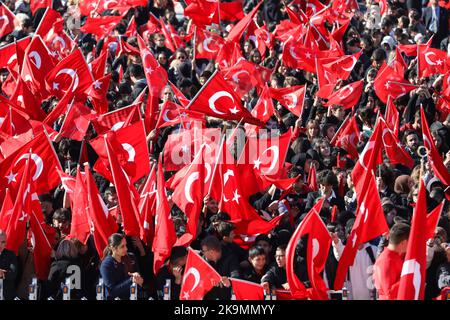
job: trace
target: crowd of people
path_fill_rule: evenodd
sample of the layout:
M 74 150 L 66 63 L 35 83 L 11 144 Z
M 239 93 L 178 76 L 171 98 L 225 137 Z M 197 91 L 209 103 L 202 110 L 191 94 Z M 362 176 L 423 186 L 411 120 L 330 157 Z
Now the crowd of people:
M 110 75 L 105 113 L 123 109 L 139 101 L 141 119 L 153 116 L 160 120 L 159 112 L 170 103 L 187 106 L 220 70 L 228 70 L 242 61 L 248 62 L 258 70 L 269 70 L 260 87 L 251 77 L 235 82 L 235 93 L 241 98 L 242 106 L 254 115 L 264 88 L 277 89 L 305 86 L 301 114 L 294 114 L 288 106 L 271 96 L 273 115 L 264 121 L 263 128 L 281 135 L 292 131 L 286 156 L 283 179 L 296 178 L 289 186 L 270 184 L 247 197 L 248 204 L 266 221 L 283 216 L 273 228 L 244 242 L 234 220 L 237 213 L 223 211 L 222 200 L 205 191 L 202 197 L 197 233 L 187 245 L 173 245 L 166 254 L 166 260 L 154 271 L 155 253 L 151 246 L 156 239 L 128 235 L 120 209 L 121 191 L 113 180 L 92 169 L 104 158 L 90 142 L 100 135 L 97 127 L 90 124 L 80 140 L 59 136 L 70 109 L 66 109 L 48 125 L 55 131 L 52 142 L 64 174 L 75 177 L 89 167 L 102 200 L 115 220 L 115 225 L 101 251 L 92 231 L 85 241 L 73 236 L 73 208 L 80 199 L 71 199 L 63 182 L 39 196 L 44 221 L 42 226 L 51 248 L 51 263 L 45 277 L 39 276 L 39 299 L 63 299 L 61 284 L 75 275 L 80 277 L 71 291 L 71 299 L 96 299 L 99 279 L 103 281 L 105 299 L 130 299 L 130 287 L 137 285 L 139 299 L 180 299 L 189 250 L 196 250 L 222 278 L 203 298 L 230 300 L 233 294 L 231 279 L 241 279 L 261 285 L 266 292 L 289 292 L 293 285 L 286 267 L 290 238 L 320 198 L 325 200 L 319 214 L 331 238 L 326 261 L 320 273 L 327 288 L 333 291 L 337 271 L 361 210 L 352 173 L 374 131 L 375 127 L 391 102 L 399 115 L 397 127 L 393 129 L 400 146 L 412 160 L 411 165 L 395 162 L 385 153 L 374 171 L 381 207 L 389 230 L 360 245 L 343 281 L 350 300 L 396 299 L 418 201 L 421 181 L 426 189 L 426 209 L 429 213 L 443 203 L 433 235 L 426 243 L 426 269 L 424 299 L 435 299 L 450 287 L 450 226 L 449 185 L 438 175 L 427 151 L 429 147 L 424 140 L 421 107 L 424 112 L 434 143 L 447 174 L 450 168 L 450 86 L 450 2 L 437 0 L 347 1 L 296 1 L 257 0 L 225 1 L 220 3 L 238 3 L 243 12 L 238 19 L 224 17 L 206 27 L 211 35 L 224 39 L 233 34 L 233 27 L 247 15 L 255 14 L 235 43 L 238 49 L 233 59 L 223 53 L 222 58 L 198 58 L 197 30 L 205 27 L 198 23 L 206 13 L 185 9 L 197 4 L 196 11 L 213 2 L 156 0 L 126 8 L 100 10 L 96 6 L 88 17 L 80 9 L 83 1 L 72 0 L 66 1 L 54 0 L 51 7 L 63 17 L 63 30 L 75 45 L 71 51 L 80 50 L 89 65 L 106 51 L 105 75 Z M 347 78 L 334 81 L 335 90 L 361 80 L 363 88 L 357 103 L 349 108 L 344 103 L 328 105 L 323 94 L 317 95 L 327 73 L 288 63 L 284 56 L 287 47 L 297 44 L 284 35 L 294 26 L 285 22 L 308 25 L 313 17 L 321 19 L 320 25 L 312 23 L 303 44 L 304 48 L 321 47 L 321 52 L 338 45 L 342 56 L 359 54 Z M 29 286 L 37 274 L 35 268 L 37 250 L 30 218 L 18 252 L 8 249 L 11 227 L 2 222 L 7 215 L 6 185 L 1 185 L 0 191 L 3 202 L 0 214 L 0 275 L 3 299 L 29 299 Z M 0 3 L 14 14 L 16 21 L 14 30 L 5 33 L 0 19 L 0 50 L 34 34 L 47 10 L 45 6 L 35 9 L 32 0 L 7 0 Z M 149 153 L 146 166 L 156 168 L 161 161 L 171 136 L 185 130 L 184 123 L 159 127 L 145 122 L 145 139 Z M 404 80 L 414 88 L 385 102 L 380 96 L 375 84 L 379 70 L 401 60 L 404 64 Z M 1 143 L 8 142 L 14 135 L 5 110 L 19 83 L 14 72 L 5 63 L 0 70 L 0 123 Z M 157 110 L 149 113 L 151 100 L 147 91 L 149 70 L 144 64 L 138 37 L 142 37 L 158 65 L 167 73 L 168 83 L 159 84 Z M 446 52 L 445 71 L 423 76 L 418 70 L 420 56 L 406 49 L 421 45 Z M 180 238 L 189 228 L 189 212 L 184 212 L 173 199 L 175 192 L 167 181 L 183 168 L 168 170 L 163 167 L 168 193 L 168 205 L 176 236 Z M 307 239 L 301 238 L 295 249 L 294 273 L 307 289 L 313 286 L 307 260 L 311 258 Z M 107 35 L 99 37 L 82 29 L 89 17 L 121 15 L 121 20 L 116 22 Z M 359 128 L 356 158 L 345 146 L 336 144 L 336 138 L 350 120 Z M 241 121 L 213 118 L 210 113 L 206 119 L 206 128 L 250 128 Z M 41 100 L 41 111 L 48 115 L 57 108 L 62 98 L 53 95 Z M 133 178 L 135 194 L 142 191 L 151 173 L 148 169 L 143 176 Z M 255 190 L 248 178 L 241 178 L 239 188 Z M 151 208 L 155 238 L 157 215 L 161 213 L 154 204 Z M 86 99 L 84 105 L 100 114 L 94 99 Z M 317 7 L 334 14 L 336 21 L 324 18 Z M 270 34 L 269 38 L 255 37 L 259 28 Z M 170 280 L 169 297 L 165 296 L 167 280 Z M 3 154 L 0 166 L 6 165 L 8 157 Z M 330 41 L 329 34 L 335 35 L 336 41 Z M 137 32 L 129 31 L 134 23 Z M 338 58 L 325 55 L 320 58 Z

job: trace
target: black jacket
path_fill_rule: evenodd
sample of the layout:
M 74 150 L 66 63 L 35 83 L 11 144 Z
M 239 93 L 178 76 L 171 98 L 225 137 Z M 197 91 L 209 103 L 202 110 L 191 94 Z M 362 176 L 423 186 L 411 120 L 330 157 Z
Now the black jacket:
M 175 276 L 169 271 L 168 266 L 167 264 L 160 269 L 156 277 L 156 287 L 158 295 L 158 298 L 162 299 L 163 295 L 163 290 L 166 283 L 166 280 L 170 280 L 171 286 L 171 291 L 170 300 L 179 300 L 181 285 L 175 283 Z
M 283 289 L 282 285 L 286 283 L 287 282 L 286 269 L 284 268 L 280 268 L 275 262 L 269 269 L 266 274 L 262 277 L 261 282 L 267 282 L 269 283 L 271 287 L 273 287 L 277 289 Z
M 18 265 L 17 258 L 13 252 L 9 250 L 5 249 L 0 253 L 0 268 L 7 271 L 4 279 L 3 286 L 3 294 L 5 300 L 11 300 L 16 297 L 15 282 L 17 275 L 17 271 Z

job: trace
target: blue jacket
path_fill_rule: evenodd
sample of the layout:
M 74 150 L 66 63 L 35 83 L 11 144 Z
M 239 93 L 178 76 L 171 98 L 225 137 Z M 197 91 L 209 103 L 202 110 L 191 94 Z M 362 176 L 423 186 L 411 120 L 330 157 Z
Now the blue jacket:
M 103 280 L 105 287 L 105 291 L 106 299 L 110 300 L 114 299 L 118 297 L 123 300 L 129 299 L 130 295 L 130 288 L 132 284 L 132 280 L 130 276 L 126 273 L 125 269 L 125 265 L 116 261 L 112 256 L 107 256 L 102 262 L 100 269 L 101 276 Z

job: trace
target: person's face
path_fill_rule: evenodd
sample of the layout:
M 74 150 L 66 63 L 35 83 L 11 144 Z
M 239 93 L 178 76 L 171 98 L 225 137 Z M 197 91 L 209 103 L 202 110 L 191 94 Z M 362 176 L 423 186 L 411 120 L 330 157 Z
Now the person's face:
M 268 255 L 269 255 L 271 250 L 271 246 L 270 243 L 269 243 L 265 241 L 261 240 L 257 242 L 257 245 L 262 247 L 264 250 L 267 256 Z
M 162 65 L 166 65 L 167 63 L 167 58 L 165 54 L 159 54 L 158 57 L 158 62 Z
M 186 265 L 187 257 L 188 256 L 184 256 L 184 257 L 179 258 L 174 261 L 173 266 L 175 267 L 179 266 L 180 267 L 184 267 Z
M 406 141 L 407 146 L 413 150 L 416 150 L 418 146 L 419 140 L 418 142 L 418 138 L 416 134 L 411 134 L 407 136 Z
M 164 37 L 158 37 L 157 39 L 156 37 L 155 43 L 157 47 L 164 47 L 165 39 Z
M 107 198 L 106 201 L 107 199 L 107 204 L 111 206 L 116 206 L 117 204 L 117 194 L 115 193 L 110 193 L 112 194 L 108 194 Z
M 221 255 L 221 251 L 217 251 L 212 249 L 208 249 L 206 246 L 202 246 L 202 251 L 206 260 L 214 262 L 216 262 L 220 259 Z
M 61 231 L 65 229 L 70 225 L 68 224 L 70 223 L 61 221 L 54 219 L 53 220 L 53 227 Z
M 125 237 L 121 242 L 119 246 L 115 248 L 112 249 L 114 255 L 121 257 L 125 256 L 127 253 L 127 247 Z
M 261 271 L 263 270 L 266 263 L 266 257 L 263 253 L 263 255 L 259 255 L 252 258 L 249 258 L 249 261 L 253 267 L 256 271 Z
M 328 128 L 326 132 L 327 138 L 330 140 L 334 137 L 336 128 L 333 126 L 332 126 Z
M 51 203 L 47 201 L 43 201 L 42 203 L 41 201 L 41 207 L 44 214 L 45 215 L 47 216 L 53 213 L 53 207 L 52 203 Z
M 338 108 L 333 110 L 333 115 L 340 120 L 344 120 L 343 119 L 345 115 L 345 112 L 343 108 Z
M 218 211 L 218 205 L 216 200 L 212 199 L 210 199 L 207 204 L 207 207 L 210 212 L 214 214 L 216 214 Z
M 172 91 L 168 88 L 165 88 L 163 91 L 162 96 L 163 94 L 162 99 L 164 102 L 167 101 L 172 101 L 173 99 L 173 95 Z
M 285 250 L 276 250 L 275 259 L 278 266 L 278 267 L 283 268 L 286 266 Z
M 260 54 L 254 54 L 253 57 L 253 59 L 252 59 L 254 63 L 259 64 L 261 62 L 261 58 Z
M 8 76 L 8 73 L 6 72 L 2 72 L 0 75 L 0 83 L 1 83 L 5 82 Z
M 440 135 L 434 132 L 432 132 L 432 137 L 435 144 L 437 148 L 441 148 L 440 147 L 442 144 L 442 139 Z
M 6 236 L 5 234 L 1 234 L 0 237 L 0 253 L 5 249 L 6 245 Z
M 327 143 L 323 143 L 319 145 L 320 150 L 319 148 L 320 153 L 323 157 L 327 157 L 330 156 L 331 152 L 330 147 Z
M 321 194 L 328 195 L 332 190 L 332 186 L 327 184 L 320 184 L 319 186 L 319 190 L 323 193 Z
M 311 137 L 317 137 L 319 132 L 319 129 L 317 125 L 315 124 L 313 124 L 308 126 L 308 135 Z
M 186 60 L 187 59 L 187 55 L 183 53 L 179 53 L 181 52 L 177 53 L 176 58 L 178 60 L 182 62 Z

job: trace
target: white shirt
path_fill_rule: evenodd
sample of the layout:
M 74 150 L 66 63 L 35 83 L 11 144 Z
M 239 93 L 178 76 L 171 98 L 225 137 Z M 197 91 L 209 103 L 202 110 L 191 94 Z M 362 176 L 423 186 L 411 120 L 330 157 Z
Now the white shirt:
M 359 250 L 358 249 L 353 265 L 349 269 L 350 279 L 346 280 L 345 284 L 348 290 L 348 296 L 349 300 L 371 300 L 370 290 L 373 289 L 373 281 L 372 276 L 373 268 L 373 264 L 366 250 L 367 246 L 371 248 L 375 259 L 377 248 L 374 246 L 367 243 Z M 336 245 L 333 243 L 333 251 L 337 260 L 339 260 L 344 249 L 344 245 L 340 242 Z

